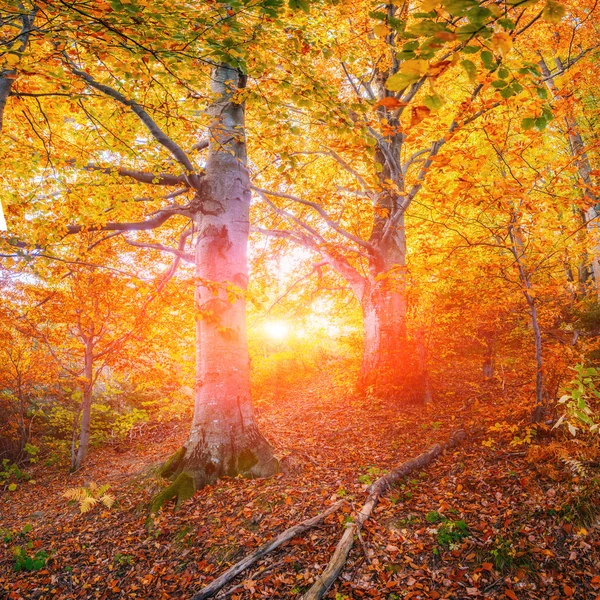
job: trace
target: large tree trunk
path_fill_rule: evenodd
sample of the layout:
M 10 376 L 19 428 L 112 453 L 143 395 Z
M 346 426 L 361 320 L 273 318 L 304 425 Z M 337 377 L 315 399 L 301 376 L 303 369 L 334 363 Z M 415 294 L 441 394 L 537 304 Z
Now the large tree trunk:
M 406 376 L 403 363 L 403 357 L 406 345 L 406 325 L 405 321 L 406 307 L 405 293 L 389 288 L 385 279 L 380 281 L 368 281 L 362 301 L 364 343 L 361 370 L 361 387 L 367 392 L 379 397 L 388 396 L 399 390 Z
M 170 470 L 171 474 L 183 473 L 192 478 L 197 489 L 223 476 L 263 477 L 275 474 L 279 462 L 274 458 L 272 448 L 258 430 L 251 399 L 249 361 L 246 327 L 245 296 L 248 281 L 247 248 L 249 228 L 250 183 L 247 170 L 244 131 L 244 106 L 233 101 L 233 96 L 244 83 L 238 71 L 221 65 L 214 70 L 211 88 L 215 99 L 211 111 L 213 117 L 205 181 L 195 222 L 197 230 L 196 261 L 196 292 L 197 372 L 193 425 L 184 451 Z
M 389 215 L 393 214 L 402 199 L 385 189 L 385 179 L 390 174 L 384 169 L 382 187 L 375 199 L 376 207 L 372 234 L 369 241 L 377 247 L 378 253 L 370 261 L 369 274 L 364 283 L 360 300 L 363 316 L 364 344 L 359 389 L 378 398 L 393 397 L 410 401 L 423 401 L 425 392 L 423 378 L 419 376 L 418 357 L 409 347 L 406 329 L 406 239 L 403 214 L 392 226 Z
M 79 443 L 76 455 L 72 465 L 72 471 L 78 470 L 86 459 L 89 447 L 89 442 L 91 430 L 91 414 L 93 383 L 93 343 L 91 337 L 85 340 L 84 371 L 84 380 L 82 392 L 82 399 L 81 412 L 82 416 Z
M 379 255 L 371 261 L 369 277 L 365 281 L 360 298 L 363 316 L 364 341 L 360 383 L 360 389 L 377 397 L 403 396 L 406 400 L 422 399 L 421 391 L 414 389 L 418 384 L 416 374 L 416 356 L 410 351 L 407 338 L 406 319 L 407 302 L 406 297 L 406 243 L 403 218 L 390 230 L 387 218 L 376 217 L 373 232 L 370 241 L 378 247 Z M 399 199 L 390 194 L 381 193 L 376 201 L 379 209 L 391 209 Z

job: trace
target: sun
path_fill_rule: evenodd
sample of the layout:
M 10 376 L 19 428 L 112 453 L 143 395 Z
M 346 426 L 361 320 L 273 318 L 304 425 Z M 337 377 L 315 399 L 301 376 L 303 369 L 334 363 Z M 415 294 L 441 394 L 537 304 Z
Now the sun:
M 274 340 L 281 341 L 287 337 L 289 333 L 290 329 L 289 324 L 284 321 L 278 320 L 267 321 L 264 325 L 264 330 L 267 335 Z

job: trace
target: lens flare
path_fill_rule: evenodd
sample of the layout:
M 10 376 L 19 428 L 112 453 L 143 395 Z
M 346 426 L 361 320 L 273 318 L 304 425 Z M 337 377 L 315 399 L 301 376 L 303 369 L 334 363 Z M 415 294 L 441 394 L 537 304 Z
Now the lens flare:
M 269 321 L 264 324 L 264 329 L 266 334 L 271 338 L 278 341 L 281 341 L 286 338 L 289 333 L 290 328 L 288 323 L 278 320 L 273 321 Z

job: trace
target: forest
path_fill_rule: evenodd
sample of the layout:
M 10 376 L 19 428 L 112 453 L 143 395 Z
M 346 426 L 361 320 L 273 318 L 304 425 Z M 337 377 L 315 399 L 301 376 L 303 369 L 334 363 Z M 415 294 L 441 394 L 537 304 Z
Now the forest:
M 594 0 L 0 0 L 0 599 L 175 599 L 418 600 L 492 598 L 515 600 L 600 599 L 600 5 Z

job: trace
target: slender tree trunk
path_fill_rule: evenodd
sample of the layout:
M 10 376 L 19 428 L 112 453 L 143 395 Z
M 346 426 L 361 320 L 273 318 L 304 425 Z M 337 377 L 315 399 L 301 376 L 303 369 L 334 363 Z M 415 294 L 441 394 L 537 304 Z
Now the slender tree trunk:
M 532 413 L 531 419 L 533 423 L 537 423 L 542 420 L 544 407 L 544 399 L 543 362 L 542 339 L 541 332 L 539 324 L 535 300 L 526 292 L 526 297 L 530 311 L 532 326 L 534 334 L 536 362 L 536 405 Z
M 600 298 L 600 236 L 599 225 L 596 218 L 598 215 L 597 208 L 600 198 L 593 192 L 592 166 L 588 155 L 585 150 L 585 144 L 575 117 L 569 105 L 564 120 L 571 154 L 575 160 L 577 168 L 584 201 L 586 205 L 584 209 L 580 211 L 587 230 L 589 245 L 593 247 L 590 266 L 587 255 L 583 257 L 578 269 L 579 281 L 581 287 L 585 290 L 585 286 L 590 274 L 593 274 L 597 294 Z M 542 56 L 539 64 L 548 88 L 555 99 L 562 100 L 563 98 L 545 61 Z M 560 73 L 563 69 L 563 63 L 556 57 L 555 62 Z
M 23 389 L 23 384 L 20 372 L 17 370 L 17 390 L 19 402 L 19 423 L 20 437 L 19 454 L 22 454 L 24 449 L 27 442 L 27 432 L 25 424 L 25 415 L 26 411 L 25 404 L 25 399 Z
M 430 384 L 428 364 L 429 353 L 428 348 L 428 344 L 425 338 L 426 331 L 425 328 L 421 328 L 417 331 L 416 338 L 416 349 L 418 365 L 418 375 L 421 386 L 423 397 L 416 399 L 424 401 L 422 403 L 429 404 L 432 400 L 432 396 Z
M 483 378 L 490 379 L 494 376 L 495 368 L 496 332 L 489 332 L 484 334 L 484 336 L 486 343 L 486 351 L 482 369 Z
M 194 417 L 189 438 L 180 457 L 172 464 L 165 474 L 185 474 L 192 478 L 197 489 L 223 476 L 263 477 L 273 475 L 279 468 L 272 449 L 258 429 L 251 400 L 249 355 L 247 342 L 245 294 L 248 281 L 247 248 L 249 228 L 250 183 L 246 166 L 246 153 L 244 133 L 244 106 L 234 102 L 233 96 L 245 83 L 237 71 L 225 66 L 214 69 L 211 88 L 215 98 L 211 111 L 213 117 L 205 181 L 195 224 L 198 232 L 196 250 L 196 322 L 197 368 Z
M 524 255 L 524 246 L 521 229 L 517 222 L 517 215 L 513 214 L 509 230 L 509 234 L 511 241 L 511 250 L 515 260 L 519 275 L 523 288 L 523 292 L 529 309 L 534 338 L 536 362 L 535 395 L 536 399 L 536 403 L 531 415 L 531 421 L 538 424 L 542 419 L 545 407 L 544 398 L 544 374 L 543 351 L 542 337 L 537 312 L 536 299 L 532 293 L 531 277 L 523 263 Z
M 83 394 L 81 408 L 81 425 L 78 449 L 71 469 L 74 471 L 80 469 L 87 456 L 91 429 L 91 414 L 93 383 L 93 342 L 91 338 L 85 339 L 84 373 Z

